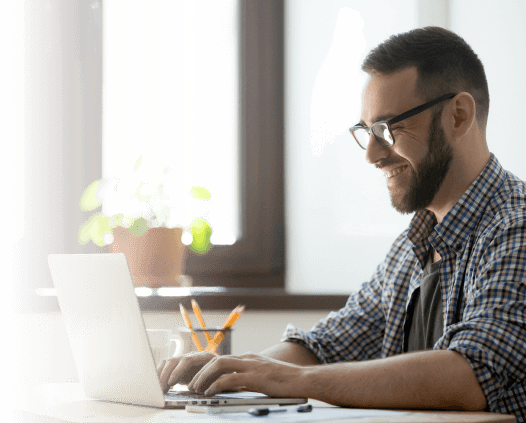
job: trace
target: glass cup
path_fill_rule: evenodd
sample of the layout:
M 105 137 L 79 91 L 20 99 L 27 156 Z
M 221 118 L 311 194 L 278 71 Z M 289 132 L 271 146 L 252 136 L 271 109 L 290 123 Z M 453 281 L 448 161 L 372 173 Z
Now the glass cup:
M 165 359 L 180 355 L 183 343 L 181 338 L 179 335 L 175 334 L 169 329 L 147 329 L 147 332 L 151 350 L 156 364 Z
M 189 353 L 198 351 L 191 336 L 192 332 L 196 334 L 199 341 L 203 349 L 206 349 L 208 342 L 203 332 L 207 331 L 212 339 L 217 333 L 222 332 L 224 337 L 216 352 L 220 355 L 231 355 L 231 337 L 232 329 L 230 328 L 225 329 L 217 328 L 208 328 L 204 329 L 200 328 L 196 328 L 190 329 L 182 327 L 178 329 L 182 342 L 182 346 L 177 355 L 184 355 Z

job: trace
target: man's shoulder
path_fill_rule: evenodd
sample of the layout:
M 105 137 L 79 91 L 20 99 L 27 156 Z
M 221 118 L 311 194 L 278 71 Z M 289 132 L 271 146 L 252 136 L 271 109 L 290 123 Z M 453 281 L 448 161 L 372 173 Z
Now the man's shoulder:
M 485 214 L 495 223 L 499 222 L 514 221 L 526 218 L 526 183 L 509 171 L 505 171 L 505 177 L 503 182 L 490 201 Z
M 488 238 L 493 239 L 506 233 L 508 238 L 510 236 L 517 238 L 512 234 L 515 232 L 519 233 L 526 229 L 526 183 L 509 171 L 505 171 L 505 177 L 503 182 L 495 192 L 484 211 L 482 218 L 476 228 L 477 238 L 481 241 Z

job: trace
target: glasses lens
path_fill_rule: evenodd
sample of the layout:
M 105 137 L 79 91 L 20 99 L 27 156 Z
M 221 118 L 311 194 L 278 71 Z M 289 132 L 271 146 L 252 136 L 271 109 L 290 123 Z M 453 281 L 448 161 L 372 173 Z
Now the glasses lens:
M 381 144 L 385 146 L 392 146 L 394 143 L 394 141 L 389 130 L 387 123 L 378 123 L 373 125 L 372 126 L 372 131 L 380 143 Z
M 351 129 L 351 132 L 361 148 L 366 149 L 367 149 L 368 144 L 369 142 L 370 136 L 366 129 L 357 127 L 359 128 L 355 128 Z

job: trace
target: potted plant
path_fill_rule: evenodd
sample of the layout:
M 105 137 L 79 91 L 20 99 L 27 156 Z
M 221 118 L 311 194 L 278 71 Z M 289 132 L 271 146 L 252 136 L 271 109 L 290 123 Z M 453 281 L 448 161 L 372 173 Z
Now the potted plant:
M 102 206 L 101 210 L 94 213 L 80 226 L 78 236 L 79 243 L 84 245 L 91 241 L 100 247 L 108 245 L 111 252 L 123 252 L 126 256 L 135 286 L 146 286 L 155 287 L 188 284 L 183 275 L 186 246 L 195 253 L 204 254 L 212 248 L 210 240 L 212 230 L 200 205 L 207 202 L 211 199 L 210 192 L 204 187 L 185 185 L 181 176 L 176 174 L 170 167 L 154 166 L 145 166 L 141 154 L 130 173 L 96 180 L 85 189 L 79 203 L 82 211 L 93 211 Z

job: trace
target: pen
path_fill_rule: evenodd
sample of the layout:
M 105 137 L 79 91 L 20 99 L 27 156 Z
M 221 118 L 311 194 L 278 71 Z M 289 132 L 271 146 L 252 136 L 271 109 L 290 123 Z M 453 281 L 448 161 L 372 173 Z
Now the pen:
M 203 329 L 206 329 L 206 325 L 202 316 L 200 307 L 199 306 L 197 302 L 193 298 L 191 301 L 193 310 L 196 316 L 198 321 Z M 210 343 L 211 339 L 210 335 L 209 335 L 208 331 L 204 331 L 204 335 L 208 343 Z
M 263 408 L 252 408 L 248 410 L 248 413 L 254 416 L 263 416 L 267 415 L 272 412 L 286 412 L 287 408 L 270 409 L 265 407 Z M 312 410 L 312 405 L 310 404 L 304 404 L 306 405 L 297 406 L 296 411 L 301 413 L 306 412 L 311 412 Z
M 254 416 L 263 416 L 267 415 L 271 412 L 285 412 L 288 410 L 286 409 L 275 409 L 271 410 L 268 408 L 252 408 L 248 410 L 248 413 Z
M 180 303 L 180 310 L 184 320 L 187 328 L 192 329 L 192 325 L 187 312 L 185 308 Z M 199 352 L 203 351 L 203 349 L 196 334 L 192 330 L 191 336 L 196 347 Z
M 224 329 L 231 328 L 235 323 L 244 311 L 245 307 L 240 305 L 233 310 L 221 328 Z M 214 337 L 211 341 L 206 348 L 206 352 L 207 351 L 215 353 L 217 349 L 223 340 L 224 338 L 224 331 L 219 331 Z

